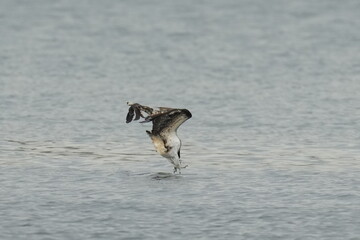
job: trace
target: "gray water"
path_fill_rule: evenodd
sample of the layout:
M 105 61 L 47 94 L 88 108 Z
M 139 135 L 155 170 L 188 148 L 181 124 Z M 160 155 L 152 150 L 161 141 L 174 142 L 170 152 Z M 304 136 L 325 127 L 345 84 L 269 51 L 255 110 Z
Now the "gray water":
M 0 8 L 0 239 L 292 239 L 360 239 L 360 3 L 356 0 L 298 1 L 276 0 L 169 1 L 165 0 L 143 1 L 91 1 L 1 0 Z M 138 102 L 146 105 L 188 108 L 194 116 L 179 128 L 179 135 L 183 141 L 182 158 L 189 166 L 179 175 L 172 175 L 172 165 L 156 153 L 144 130 L 151 129 L 151 124 L 125 123 L 127 110 L 126 101 Z

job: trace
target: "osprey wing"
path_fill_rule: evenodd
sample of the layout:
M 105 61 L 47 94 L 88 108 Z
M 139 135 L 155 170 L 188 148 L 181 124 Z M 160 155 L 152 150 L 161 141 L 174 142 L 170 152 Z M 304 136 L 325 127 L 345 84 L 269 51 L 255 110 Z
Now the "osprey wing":
M 167 133 L 176 131 L 181 124 L 192 117 L 192 114 L 186 109 L 172 109 L 164 113 L 161 113 L 154 115 L 149 118 L 149 121 L 153 121 L 153 125 L 152 134 L 159 135 L 166 135 Z
M 139 117 L 145 118 L 144 114 L 146 114 L 149 116 L 153 114 L 154 110 L 154 109 L 147 106 L 144 106 L 137 103 L 128 103 L 130 102 L 126 103 L 130 106 L 126 118 L 126 123 L 129 123 L 134 120 L 138 120 L 141 118 Z
M 135 121 L 141 119 L 139 118 L 143 118 L 146 119 L 142 122 L 149 122 L 153 119 L 162 114 L 170 111 L 174 109 L 172 108 L 162 107 L 156 108 L 152 108 L 147 106 L 141 105 L 137 103 L 132 103 L 128 102 L 126 103 L 130 106 L 126 118 L 126 123 L 129 123 L 134 120 Z

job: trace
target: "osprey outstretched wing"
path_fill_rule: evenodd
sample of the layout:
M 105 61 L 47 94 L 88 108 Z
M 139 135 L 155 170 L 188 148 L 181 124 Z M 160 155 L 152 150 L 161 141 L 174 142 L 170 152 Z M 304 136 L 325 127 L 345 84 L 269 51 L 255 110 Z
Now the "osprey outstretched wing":
M 157 152 L 162 156 L 168 159 L 174 166 L 174 172 L 181 169 L 187 166 L 181 166 L 180 153 L 181 145 L 181 141 L 177 135 L 177 130 L 181 124 L 182 124 L 187 120 L 193 116 L 188 109 L 183 109 L 167 108 L 165 107 L 153 108 L 146 106 L 141 105 L 137 103 L 126 103 L 130 106 L 129 111 L 126 118 L 126 122 L 129 123 L 134 120 L 139 120 L 140 118 L 144 118 L 144 122 L 152 122 L 153 126 L 152 131 L 146 131 L 151 139 L 154 145 Z

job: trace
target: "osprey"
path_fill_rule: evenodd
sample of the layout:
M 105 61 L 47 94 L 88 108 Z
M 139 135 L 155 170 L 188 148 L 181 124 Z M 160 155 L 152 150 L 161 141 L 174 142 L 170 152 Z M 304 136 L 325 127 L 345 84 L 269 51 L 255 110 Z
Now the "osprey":
M 149 122 L 153 123 L 152 131 L 146 131 L 148 135 L 151 139 L 154 145 L 157 152 L 162 156 L 168 159 L 170 163 L 174 165 L 174 172 L 175 174 L 178 170 L 181 174 L 181 168 L 186 168 L 188 165 L 182 166 L 180 158 L 181 141 L 177 135 L 177 130 L 180 125 L 193 116 L 188 109 L 179 109 L 163 107 L 153 108 L 146 106 L 141 105 L 137 103 L 133 103 L 127 102 L 130 107 L 126 119 L 126 123 L 129 123 L 134 120 L 138 120 L 143 117 L 145 119 L 140 123 Z

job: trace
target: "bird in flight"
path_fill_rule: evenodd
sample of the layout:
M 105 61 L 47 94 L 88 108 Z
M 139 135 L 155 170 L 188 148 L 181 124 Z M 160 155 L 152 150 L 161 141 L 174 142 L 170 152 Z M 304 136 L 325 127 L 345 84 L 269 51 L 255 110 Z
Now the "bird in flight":
M 162 156 L 168 159 L 168 160 L 174 167 L 174 173 L 178 172 L 181 173 L 181 169 L 187 167 L 187 165 L 183 166 L 180 157 L 181 141 L 177 135 L 177 130 L 181 124 L 192 117 L 192 115 L 189 110 L 185 109 L 180 109 L 163 107 L 153 108 L 135 103 L 126 102 L 129 107 L 130 105 L 128 113 L 126 117 L 126 124 L 144 117 L 144 121 L 140 123 L 152 122 L 153 126 L 151 131 L 146 131 L 148 135 L 151 139 L 154 145 L 157 152 Z

